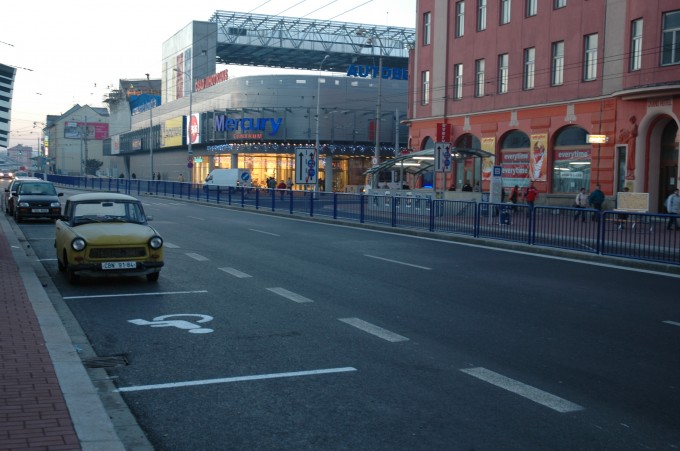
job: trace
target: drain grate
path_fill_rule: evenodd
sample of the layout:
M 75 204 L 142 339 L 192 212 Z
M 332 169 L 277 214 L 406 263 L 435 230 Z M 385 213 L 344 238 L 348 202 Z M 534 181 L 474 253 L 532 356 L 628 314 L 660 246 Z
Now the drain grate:
M 115 355 L 111 356 L 105 356 L 89 358 L 82 360 L 85 367 L 90 368 L 111 368 L 129 365 L 129 361 L 126 355 Z

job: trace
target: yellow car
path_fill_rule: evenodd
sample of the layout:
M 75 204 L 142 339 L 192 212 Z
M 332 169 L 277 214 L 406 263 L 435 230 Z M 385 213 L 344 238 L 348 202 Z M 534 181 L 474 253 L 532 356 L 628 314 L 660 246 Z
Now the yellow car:
M 99 277 L 128 275 L 133 276 L 145 275 L 148 281 L 153 282 L 158 280 L 160 271 L 164 264 L 163 240 L 156 230 L 146 222 L 152 218 L 145 216 L 141 202 L 132 196 L 115 193 L 86 193 L 74 195 L 67 199 L 62 216 L 55 224 L 56 233 L 55 245 L 59 271 L 66 273 L 70 283 L 76 283 L 81 275 Z

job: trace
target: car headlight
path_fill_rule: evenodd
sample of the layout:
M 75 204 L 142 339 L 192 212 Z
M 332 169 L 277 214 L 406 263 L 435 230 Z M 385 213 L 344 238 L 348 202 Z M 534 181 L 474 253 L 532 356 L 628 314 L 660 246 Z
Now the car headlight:
M 58 207 L 62 207 L 61 206 L 60 202 L 51 202 L 50 207 L 54 207 L 54 208 Z
M 149 246 L 153 249 L 158 249 L 163 245 L 163 241 L 161 237 L 157 236 L 153 236 L 149 241 Z
M 29 205 L 29 203 L 27 202 L 19 202 L 18 205 L 20 207 L 28 207 Z
M 84 239 L 83 239 L 79 237 L 74 239 L 71 243 L 71 247 L 76 251 L 81 251 L 86 247 L 86 243 Z

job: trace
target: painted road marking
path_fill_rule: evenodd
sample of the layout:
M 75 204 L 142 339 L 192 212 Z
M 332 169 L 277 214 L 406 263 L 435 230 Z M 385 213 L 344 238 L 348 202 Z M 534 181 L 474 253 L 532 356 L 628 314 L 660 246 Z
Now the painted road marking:
M 506 377 L 502 375 L 481 367 L 476 368 L 462 369 L 460 371 L 496 386 L 504 389 L 561 413 L 565 413 L 583 410 L 585 409 L 581 406 L 546 392 L 512 379 Z
M 186 253 L 185 255 L 198 261 L 206 261 L 210 260 L 208 258 L 196 253 Z
M 273 233 L 256 229 L 248 229 L 255 232 L 264 234 L 274 236 L 282 236 L 279 234 Z
M 164 242 L 164 245 L 166 248 L 175 249 L 179 248 L 179 246 L 168 242 Z
M 43 259 L 38 259 L 38 261 L 57 261 L 57 258 L 45 258 Z
M 670 321 L 671 320 L 667 321 L 663 321 L 663 323 L 669 324 L 671 325 L 680 326 L 680 322 Z
M 322 375 L 320 374 L 327 374 L 349 372 L 357 371 L 357 369 L 352 367 L 343 367 L 341 368 L 336 368 L 305 371 L 279 373 L 245 376 L 224 378 L 201 380 L 159 384 L 125 387 L 114 390 L 116 392 L 129 392 L 170 388 L 178 388 L 192 386 L 238 382 L 270 379 Z
M 385 261 L 393 263 L 417 268 L 427 270 L 431 270 L 432 268 L 427 267 L 408 263 L 396 260 L 384 258 L 382 257 L 366 254 L 363 256 L 367 257 Z
M 407 341 L 410 339 L 382 328 L 357 318 L 340 318 L 339 320 L 354 327 L 388 341 L 393 342 Z
M 230 267 L 226 267 L 222 268 L 219 268 L 220 270 L 225 272 L 238 278 L 246 278 L 253 277 L 250 275 L 242 272 Z
M 194 219 L 202 221 L 205 221 L 205 219 L 200 217 L 190 216 L 187 217 L 193 219 Z
M 295 302 L 300 303 L 310 303 L 314 301 L 303 296 L 292 292 L 280 287 L 266 288 L 270 291 L 286 298 Z
M 94 295 L 72 296 L 66 296 L 61 299 L 68 300 L 84 299 L 97 298 L 109 298 L 122 297 L 145 296 L 168 295 L 191 294 L 196 294 L 207 293 L 207 290 L 197 290 L 193 291 L 186 291 L 164 292 L 139 293 L 119 294 Z

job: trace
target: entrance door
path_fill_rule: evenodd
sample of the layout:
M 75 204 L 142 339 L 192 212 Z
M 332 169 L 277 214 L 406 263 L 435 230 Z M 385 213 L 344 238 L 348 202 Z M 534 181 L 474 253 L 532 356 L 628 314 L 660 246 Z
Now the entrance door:
M 665 199 L 679 186 L 678 181 L 678 146 L 676 140 L 676 136 L 678 132 L 678 126 L 674 121 L 670 121 L 665 127 L 663 131 L 660 146 L 660 153 L 659 206 L 659 212 L 665 212 L 664 205 Z

